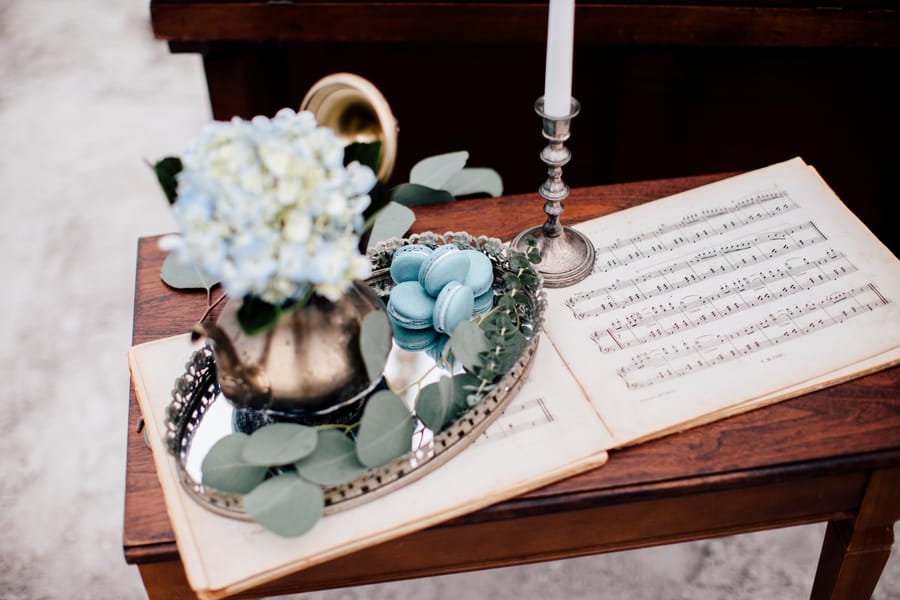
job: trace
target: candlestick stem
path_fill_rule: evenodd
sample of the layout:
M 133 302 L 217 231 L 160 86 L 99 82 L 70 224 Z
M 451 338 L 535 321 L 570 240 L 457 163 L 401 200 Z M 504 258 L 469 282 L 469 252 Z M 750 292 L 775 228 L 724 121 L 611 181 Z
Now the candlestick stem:
M 579 102 L 572 97 L 569 114 L 561 117 L 547 115 L 544 111 L 544 97 L 536 100 L 535 109 L 542 119 L 542 132 L 548 143 L 539 155 L 547 167 L 548 176 L 537 192 L 544 200 L 544 211 L 548 217 L 542 226 L 528 229 L 518 234 L 512 241 L 512 246 L 521 250 L 527 248 L 527 238 L 535 238 L 541 255 L 541 262 L 536 266 L 544 278 L 544 284 L 548 287 L 566 287 L 584 279 L 592 271 L 595 255 L 594 245 L 583 234 L 560 223 L 560 217 L 563 212 L 563 201 L 569 196 L 570 188 L 562 179 L 562 169 L 571 159 L 571 153 L 565 145 L 570 136 L 572 119 L 578 114 L 580 107 Z

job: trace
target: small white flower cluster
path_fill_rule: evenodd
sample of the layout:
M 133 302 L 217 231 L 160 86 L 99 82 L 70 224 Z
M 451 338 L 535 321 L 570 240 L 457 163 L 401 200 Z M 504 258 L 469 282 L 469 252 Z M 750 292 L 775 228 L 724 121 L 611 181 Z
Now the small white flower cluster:
M 261 116 L 248 121 L 237 118 L 208 125 L 182 156 L 183 170 L 177 175 L 177 198 L 172 211 L 183 235 L 164 238 L 160 246 L 176 251 L 182 259 L 191 261 L 210 278 L 221 282 L 229 297 L 255 296 L 274 305 L 304 297 L 310 292 L 335 300 L 346 291 L 353 279 L 367 277 L 371 267 L 368 259 L 359 252 L 358 245 L 363 223 L 363 211 L 367 208 L 376 179 L 371 169 L 355 161 L 344 167 L 344 148 L 331 129 L 318 127 L 311 112 L 281 109 L 272 120 Z

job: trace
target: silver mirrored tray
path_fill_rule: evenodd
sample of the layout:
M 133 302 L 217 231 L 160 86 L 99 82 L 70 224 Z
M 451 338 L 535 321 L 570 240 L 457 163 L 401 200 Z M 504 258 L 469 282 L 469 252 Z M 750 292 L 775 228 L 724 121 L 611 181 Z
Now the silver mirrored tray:
M 435 436 L 420 423 L 411 439 L 409 452 L 384 466 L 370 469 L 352 482 L 324 489 L 326 514 L 358 505 L 412 482 L 445 463 L 471 443 L 501 414 L 523 381 L 537 347 L 546 304 L 539 273 L 536 286 L 524 290 L 526 299 L 517 303 L 516 310 L 527 341 L 513 366 L 459 419 Z M 210 510 L 231 518 L 252 520 L 242 509 L 243 496 L 206 487 L 201 483 L 200 465 L 208 449 L 219 439 L 237 430 L 239 419 L 243 417 L 220 392 L 216 379 L 216 367 L 213 352 L 207 345 L 195 352 L 186 364 L 184 373 L 176 379 L 166 414 L 166 444 L 177 465 L 181 483 L 194 499 Z M 509 259 L 510 248 L 497 238 L 474 237 L 466 233 L 446 233 L 442 235 L 429 232 L 380 242 L 368 253 L 373 265 L 373 274 L 366 281 L 384 301 L 388 298 L 393 285 L 389 269 L 394 252 L 403 245 L 414 244 L 438 245 L 452 243 L 462 248 L 475 248 L 489 257 L 493 265 L 495 295 L 504 289 L 504 274 L 512 272 Z M 424 352 L 407 352 L 394 344 L 384 370 L 384 377 L 392 388 L 400 388 L 430 371 L 428 377 L 421 382 L 423 386 L 449 373 L 444 366 L 435 367 L 435 360 Z M 409 406 L 416 396 L 411 388 L 404 399 Z

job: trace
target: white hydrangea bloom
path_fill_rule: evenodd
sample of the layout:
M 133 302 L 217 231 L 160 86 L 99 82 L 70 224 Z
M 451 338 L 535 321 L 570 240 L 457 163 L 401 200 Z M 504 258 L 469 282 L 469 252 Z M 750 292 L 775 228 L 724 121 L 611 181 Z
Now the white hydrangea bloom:
M 213 122 L 205 128 L 182 155 L 183 170 L 177 176 L 177 199 L 172 210 L 183 236 L 165 238 L 164 245 L 191 260 L 209 276 L 220 281 L 231 297 L 255 296 L 275 305 L 303 297 L 310 291 L 334 300 L 346 291 L 353 279 L 367 277 L 371 263 L 357 251 L 365 211 L 377 178 L 370 168 L 355 162 L 344 167 L 343 145 L 330 128 L 318 127 L 312 113 L 282 109 L 271 119 L 260 116 L 248 121 L 235 118 L 228 122 Z

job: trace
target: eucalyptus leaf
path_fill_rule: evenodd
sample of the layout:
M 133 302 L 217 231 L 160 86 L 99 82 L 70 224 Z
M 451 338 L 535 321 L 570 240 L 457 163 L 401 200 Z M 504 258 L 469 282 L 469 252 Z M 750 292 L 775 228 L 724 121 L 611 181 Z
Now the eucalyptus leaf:
M 444 376 L 437 382 L 427 385 L 420 391 L 416 404 L 416 415 L 424 425 L 436 433 L 441 431 L 461 417 L 470 407 L 468 400 L 469 394 L 477 390 L 481 382 L 480 378 L 468 373 L 460 373 L 451 377 Z
M 264 479 L 268 468 L 248 464 L 242 457 L 244 448 L 249 438 L 248 434 L 240 433 L 233 433 L 218 440 L 208 451 L 201 464 L 201 476 L 202 484 L 229 493 L 245 493 L 251 490 Z
M 449 344 L 453 355 L 465 368 L 471 370 L 484 364 L 480 353 L 486 352 L 490 347 L 484 332 L 472 321 L 462 321 L 451 334 Z
M 375 310 L 365 316 L 361 324 L 359 345 L 369 381 L 374 381 L 381 377 L 391 347 L 392 339 L 391 326 L 385 310 Z
M 270 303 L 264 301 L 254 296 L 245 296 L 242 301 L 236 315 L 238 323 L 245 334 L 250 335 L 255 335 L 273 327 L 282 313 L 282 309 Z
M 176 201 L 177 197 L 177 181 L 176 176 L 183 168 L 182 161 L 177 157 L 167 157 L 158 161 L 152 165 L 153 169 L 170 205 Z
M 208 277 L 192 263 L 183 263 L 174 253 L 170 253 L 166 257 L 163 263 L 160 274 L 162 281 L 172 288 L 179 289 L 200 289 L 211 290 L 218 282 Z
M 294 464 L 298 472 L 303 478 L 318 484 L 331 486 L 337 485 L 351 481 L 364 472 L 367 468 L 357 459 L 354 441 L 338 430 L 332 429 L 323 429 L 318 432 L 318 441 L 314 453 Z
M 440 432 L 449 421 L 452 410 L 452 385 L 450 377 L 442 376 L 439 381 L 424 386 L 418 394 L 415 407 L 416 415 L 426 427 L 435 432 Z
M 377 174 L 381 161 L 382 143 L 379 141 L 365 143 L 361 142 L 355 142 L 348 145 L 344 148 L 344 165 L 346 166 L 354 160 L 369 167 Z
M 270 466 L 285 465 L 299 460 L 311 454 L 316 447 L 317 439 L 317 429 L 294 423 L 273 423 L 259 428 L 251 434 L 244 447 L 242 457 L 247 463 L 263 466 Z
M 456 197 L 472 194 L 486 193 L 494 198 L 502 195 L 503 187 L 502 177 L 495 170 L 488 168 L 466 168 L 453 175 L 442 187 Z
M 401 398 L 391 391 L 381 390 L 374 394 L 368 401 L 364 410 L 356 440 L 356 453 L 361 463 L 369 467 L 381 466 L 411 450 L 411 438 L 415 425 L 415 420 Z
M 437 189 L 443 189 L 449 179 L 464 168 L 469 157 L 468 151 L 459 151 L 432 156 L 421 160 L 414 165 L 410 172 L 409 182 Z
M 324 495 L 320 486 L 306 481 L 294 472 L 286 472 L 262 482 L 243 498 L 243 508 L 255 521 L 267 529 L 283 537 L 291 537 L 298 536 L 310 530 L 321 517 L 324 506 Z
M 484 331 L 491 348 L 484 365 L 490 364 L 491 368 L 496 372 L 501 373 L 508 371 L 515 363 L 527 343 L 527 339 L 524 335 L 506 315 L 498 314 L 484 324 Z
M 396 186 L 390 190 L 390 197 L 391 201 L 407 206 L 430 205 L 451 202 L 455 200 L 454 196 L 448 191 L 441 189 L 437 189 L 419 184 L 411 183 L 407 183 Z
M 377 242 L 394 237 L 401 237 L 407 232 L 415 220 L 415 213 L 407 207 L 399 203 L 392 201 L 387 203 L 383 209 L 375 216 L 368 242 L 368 248 L 374 247 Z

